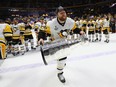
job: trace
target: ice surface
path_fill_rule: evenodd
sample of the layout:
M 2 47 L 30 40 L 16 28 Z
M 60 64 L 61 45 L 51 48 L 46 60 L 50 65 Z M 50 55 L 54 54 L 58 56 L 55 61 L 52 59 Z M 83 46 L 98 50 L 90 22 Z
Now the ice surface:
M 64 75 L 66 79 L 66 83 L 64 84 L 60 83 L 57 77 L 56 62 L 50 62 L 48 66 L 45 66 L 43 63 L 39 50 L 33 52 L 29 52 L 22 56 L 12 57 L 11 55 L 4 61 L 0 61 L 0 87 L 116 87 L 116 34 L 111 34 L 110 43 L 104 43 L 104 36 L 102 42 L 90 43 L 89 43 L 81 44 L 83 43 L 77 44 L 71 47 L 71 52 L 69 56 L 68 57 L 67 64 L 64 70 Z

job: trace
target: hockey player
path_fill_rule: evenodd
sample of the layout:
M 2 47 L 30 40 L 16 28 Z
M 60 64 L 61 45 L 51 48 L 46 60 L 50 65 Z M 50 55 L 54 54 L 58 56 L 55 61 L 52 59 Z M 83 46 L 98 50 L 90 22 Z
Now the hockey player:
M 21 22 L 17 24 L 21 26 L 19 26 L 20 31 L 20 35 L 23 37 L 25 30 L 25 23 Z
M 102 35 L 102 20 L 99 16 L 96 21 L 96 29 L 95 34 L 96 32 L 96 37 L 95 41 L 101 41 Z
M 12 29 L 10 25 L 11 24 L 11 20 L 6 20 L 5 23 L 6 23 L 6 27 L 3 32 L 7 45 L 7 53 L 11 53 L 12 45 L 11 47 L 12 41 L 12 37 L 13 33 Z
M 0 59 L 6 59 L 6 43 L 5 38 L 3 33 L 6 28 L 9 29 L 7 25 L 7 24 L 4 23 L 3 20 L 0 20 Z
M 81 30 L 85 32 L 86 34 L 87 28 L 87 20 L 85 19 L 84 18 L 81 22 L 81 26 L 82 24 L 81 29 Z
M 18 27 L 20 31 L 20 38 L 23 44 L 24 44 L 24 36 L 25 28 L 25 24 L 23 22 L 19 22 L 18 25 Z
M 38 24 L 35 23 L 34 28 L 36 39 L 37 42 L 35 43 L 37 44 L 36 47 L 38 47 L 38 36 L 39 28 Z
M 38 34 L 41 24 L 41 23 L 38 19 L 35 23 L 34 27 L 36 35 L 37 40 L 37 44 L 38 44 Z M 38 46 L 39 45 L 37 45 L 37 46 Z
M 80 40 L 83 42 L 85 42 L 89 39 L 84 37 L 87 37 L 87 19 L 84 17 L 83 16 L 79 22 L 79 27 L 84 33 L 85 31 L 85 35 L 83 36 L 82 34 L 81 37 L 78 33 L 79 39 Z
M 103 42 L 109 43 L 109 37 L 110 25 L 110 18 L 106 17 L 103 17 L 103 33 L 105 36 L 106 40 Z
M 78 18 L 76 21 L 76 25 L 78 29 L 81 29 L 80 19 Z M 79 37 L 78 38 L 79 39 L 80 34 L 76 35 L 78 34 L 74 34 L 74 38 L 76 38 L 75 36 Z
M 88 20 L 88 30 L 89 42 L 92 42 L 90 41 L 94 42 L 94 38 L 95 30 L 95 21 L 92 19 L 91 18 L 89 22 Z M 91 38 L 92 38 L 92 39 L 91 40 Z
M 23 56 L 25 52 L 25 48 L 24 45 L 22 41 L 20 29 L 20 24 L 19 24 L 17 19 L 14 19 L 13 21 L 12 28 L 13 32 L 12 43 L 13 47 L 12 45 L 12 53 L 14 56 L 20 53 L 21 53 Z
M 45 37 L 45 33 L 47 33 L 54 39 L 51 40 L 55 39 L 56 40 L 57 39 L 64 38 L 67 34 L 66 30 L 72 30 L 74 32 L 83 34 L 83 31 L 80 30 L 76 28 L 76 24 L 75 21 L 70 18 L 68 18 L 65 10 L 61 5 L 60 7 L 58 7 L 56 11 L 57 16 L 58 17 L 51 20 L 53 21 L 48 22 L 47 25 L 47 29 L 46 29 L 44 34 L 43 32 L 39 32 L 39 38 L 38 36 L 39 42 L 40 43 L 41 41 L 44 45 L 44 40 L 43 40 Z M 63 57 L 65 58 L 61 58 L 57 60 L 57 66 L 58 74 L 57 75 L 59 79 L 62 83 L 65 83 L 66 81 L 64 76 L 63 75 L 63 70 L 66 64 L 66 61 L 67 57 Z
M 38 34 L 40 25 L 40 22 L 36 22 L 34 25 L 34 29 L 36 34 Z
M 26 48 L 26 51 L 28 51 L 32 49 L 36 49 L 34 45 L 34 39 L 32 33 L 32 27 L 28 21 L 26 24 L 25 22 L 25 31 L 24 35 Z M 29 44 L 28 46 L 29 41 L 31 44 L 31 48 L 29 48 Z
M 77 28 L 80 28 L 80 19 L 79 18 L 75 21 L 76 23 Z
M 42 32 L 43 31 L 45 31 L 47 23 L 44 19 L 45 18 L 41 18 L 40 22 L 41 24 L 40 28 L 38 29 Z M 49 42 L 50 38 L 49 36 L 51 36 L 47 33 L 44 34 L 46 34 L 46 38 L 44 38 L 45 40 L 45 42 Z M 50 24 L 50 21 L 49 22 Z

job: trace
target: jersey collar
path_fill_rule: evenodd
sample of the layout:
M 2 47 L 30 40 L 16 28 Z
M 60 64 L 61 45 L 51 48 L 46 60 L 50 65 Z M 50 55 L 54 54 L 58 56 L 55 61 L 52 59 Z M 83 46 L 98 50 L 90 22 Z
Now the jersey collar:
M 57 21 L 61 26 L 64 26 L 65 25 L 66 21 L 64 23 L 60 23 L 60 21 L 58 20 L 58 18 L 57 18 Z M 68 20 L 66 19 L 66 20 Z

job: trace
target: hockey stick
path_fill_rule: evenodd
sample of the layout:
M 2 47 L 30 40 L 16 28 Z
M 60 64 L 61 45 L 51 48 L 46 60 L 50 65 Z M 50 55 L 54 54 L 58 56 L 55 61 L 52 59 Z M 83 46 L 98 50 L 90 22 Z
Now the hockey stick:
M 48 64 L 45 58 L 44 53 L 42 47 L 42 43 L 40 43 L 40 48 L 42 59 L 45 65 L 49 65 Z

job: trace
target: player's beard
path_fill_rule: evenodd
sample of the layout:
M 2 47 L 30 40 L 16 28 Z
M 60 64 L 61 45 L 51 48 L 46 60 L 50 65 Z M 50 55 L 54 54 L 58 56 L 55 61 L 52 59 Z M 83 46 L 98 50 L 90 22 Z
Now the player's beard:
M 67 18 L 67 16 L 62 16 L 64 17 L 59 17 L 58 19 L 63 22 L 65 22 Z

